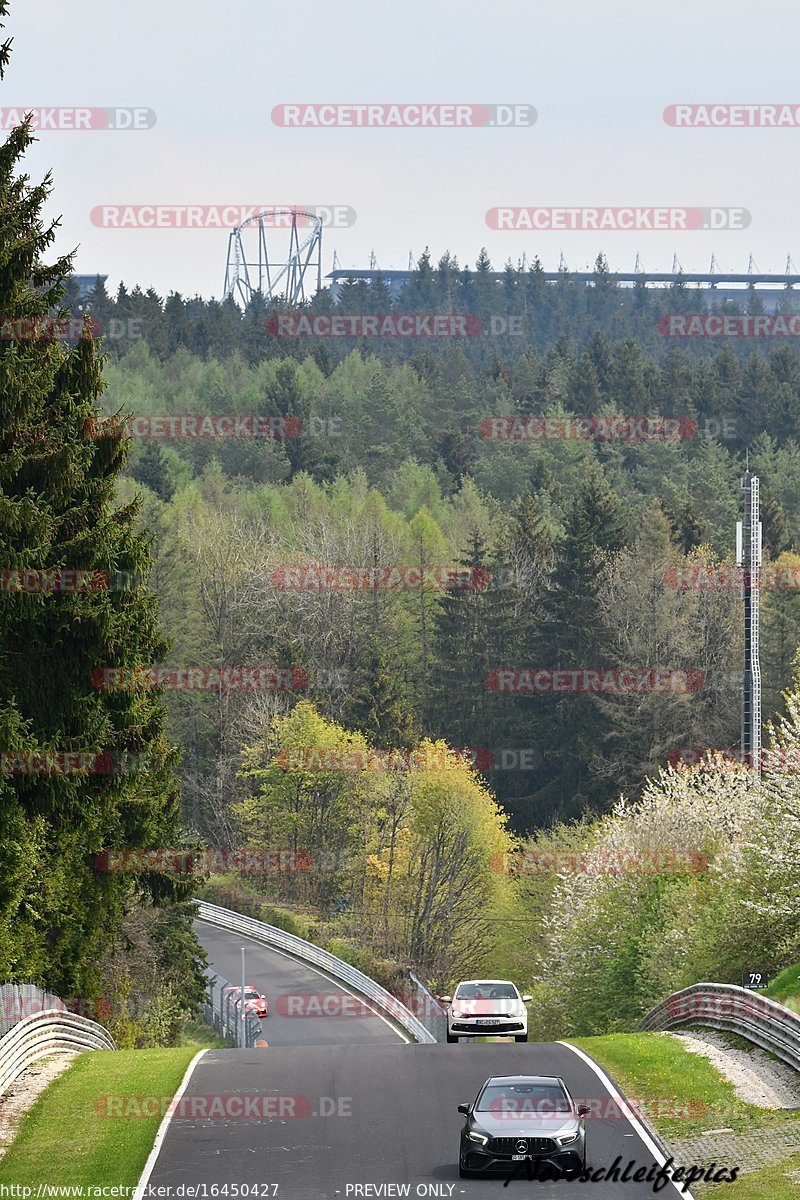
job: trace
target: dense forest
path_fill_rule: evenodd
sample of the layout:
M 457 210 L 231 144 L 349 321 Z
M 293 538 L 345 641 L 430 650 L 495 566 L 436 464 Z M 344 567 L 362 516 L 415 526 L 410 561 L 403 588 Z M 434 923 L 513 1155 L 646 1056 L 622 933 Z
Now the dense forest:
M 212 846 L 292 847 L 309 856 L 307 872 L 213 879 L 205 895 L 317 939 L 392 983 L 391 963 L 410 963 L 441 984 L 479 967 L 529 977 L 533 946 L 539 1033 L 622 1027 L 680 977 L 729 972 L 750 946 L 779 966 L 794 950 L 786 921 L 750 908 L 762 885 L 778 888 L 784 873 L 767 862 L 770 832 L 793 817 L 786 775 L 756 804 L 749 772 L 718 758 L 695 765 L 707 748 L 738 755 L 742 601 L 732 559 L 745 465 L 761 476 L 765 557 L 772 570 L 761 597 L 765 721 L 785 720 L 800 638 L 799 364 L 791 344 L 665 339 L 657 326 L 665 313 L 703 310 L 689 289 L 622 288 L 607 279 L 600 259 L 594 284 L 544 283 L 537 268 L 494 282 L 483 254 L 472 274 L 423 258 L 409 287 L 393 301 L 381 285 L 350 284 L 289 315 L 461 312 L 516 333 L 443 338 L 327 338 L 275 336 L 280 308 L 235 306 L 121 289 L 113 300 L 98 285 L 86 308 L 98 327 L 135 336 L 106 338 L 106 433 L 131 433 L 121 503 L 142 496 L 142 518 L 154 534 L 154 582 L 175 665 L 227 668 L 264 663 L 302 672 L 302 688 L 260 693 L 165 691 L 172 735 L 183 750 L 179 769 L 187 834 Z M 687 685 L 662 691 L 538 694 L 504 690 L 496 681 L 534 671 L 667 672 Z M 624 873 L 513 869 L 519 855 L 600 854 L 605 845 L 702 857 L 705 869 Z M 578 1009 L 568 1015 L 547 981 L 567 978 Z M 697 926 L 681 963 L 673 934 L 685 919 Z M 606 964 L 594 962 L 597 939 L 616 948 Z M 233 416 L 244 436 L 213 436 Z M 750 293 L 740 311 L 759 313 L 759 296 Z M 623 980 L 629 1000 L 623 1013 L 614 998 Z M 423 751 L 427 770 L 401 769 Z M 757 837 L 763 849 L 739 852 L 739 842 Z M 658 929 L 666 940 L 659 955 L 648 949 Z
M 94 824 L 82 850 L 177 844 L 298 850 L 314 868 L 269 878 L 212 881 L 210 895 L 269 916 L 320 938 L 379 973 L 378 959 L 414 965 L 442 983 L 477 964 L 517 970 L 520 943 L 558 957 L 547 930 L 569 897 L 557 871 L 534 881 L 503 868 L 525 844 L 594 847 L 634 813 L 691 805 L 697 789 L 749 786 L 696 761 L 708 748 L 737 757 L 741 650 L 740 587 L 731 563 L 745 465 L 762 479 L 764 547 L 771 583 L 763 591 L 764 721 L 788 719 L 799 638 L 800 374 L 793 347 L 664 338 L 658 328 L 665 313 L 700 311 L 690 289 L 619 288 L 599 258 L 593 283 L 543 282 L 538 264 L 495 281 L 484 253 L 472 273 L 422 257 L 410 285 L 394 301 L 380 282 L 322 293 L 296 314 L 254 300 L 248 308 L 121 287 L 112 299 L 99 283 L 83 302 L 67 279 L 64 316 L 89 318 L 81 340 L 30 338 L 25 353 L 48 355 L 53 382 L 40 385 L 41 422 L 52 422 L 52 388 L 73 398 L 56 426 L 82 464 L 74 479 L 99 477 L 79 519 L 67 493 L 40 531 L 6 535 L 9 566 L 77 566 L 116 582 L 95 598 L 97 627 L 80 650 L 90 678 L 117 679 L 103 691 L 79 684 L 85 733 L 74 715 L 50 718 L 42 745 L 87 737 L 138 767 L 92 784 Z M 193 881 L 156 867 L 127 880 L 91 875 L 84 886 L 115 898 L 112 925 L 134 956 L 139 989 L 149 989 L 167 946 L 197 979 L 198 963 L 181 905 Z M 79 936 L 58 977 L 47 964 L 43 941 L 63 918 L 61 897 L 16 932 L 7 970 L 65 984 L 104 977 L 107 990 L 131 989 L 119 958 L 95 962 L 91 929 Z M 327 314 L 464 314 L 468 337 L 303 338 L 281 336 L 277 318 Z M 42 717 L 9 683 L 8 743 L 19 749 Z M 660 988 L 669 960 L 648 975 L 626 942 L 634 1008 Z M 172 1027 L 192 994 L 174 981 L 146 1020 Z M 55 281 L 52 291 L 16 307 L 27 321 L 60 311 Z M 578 672 L 603 687 L 526 687 L 532 677 L 562 678 Z M 12 440 L 5 455 L 14 488 L 30 477 Z M 4 907 L 8 922 L 26 909 L 24 872 Z M 33 814 L 16 835 L 22 862 L 38 835 Z M 51 612 L 74 623 L 89 600 L 77 595 Z M 22 803 L 42 785 L 9 781 Z M 604 1017 L 591 1005 L 584 1022 L 600 1029 Z M 741 311 L 759 313 L 759 296 L 749 294 Z
M 86 306 L 98 326 L 138 333 L 131 345 L 108 337 L 106 414 L 134 414 L 126 499 L 142 491 L 147 522 L 157 533 L 155 579 L 176 662 L 214 666 L 276 661 L 308 670 L 306 695 L 326 717 L 391 744 L 428 736 L 471 751 L 518 832 L 543 826 L 555 818 L 607 810 L 621 791 L 636 796 L 647 777 L 686 747 L 735 748 L 739 736 L 740 590 L 723 571 L 716 586 L 694 586 L 698 566 L 731 563 L 745 457 L 762 482 L 765 557 L 788 569 L 763 597 L 765 717 L 781 710 L 800 633 L 800 602 L 794 580 L 800 523 L 800 375 L 794 349 L 752 347 L 743 359 L 727 346 L 664 346 L 644 334 L 673 303 L 697 311 L 689 289 L 624 289 L 607 280 L 600 260 L 594 285 L 540 282 L 536 268 L 496 284 L 484 254 L 471 274 L 421 259 L 413 280 L 393 305 L 379 285 L 356 284 L 316 298 L 307 311 L 378 312 L 469 310 L 489 323 L 494 312 L 521 309 L 529 326 L 525 335 L 477 339 L 290 339 L 269 336 L 265 307 L 256 299 L 245 314 L 233 305 L 121 289 L 112 301 L 98 283 Z M 194 830 L 217 838 L 240 787 L 236 776 L 250 699 L 168 696 L 175 731 L 183 745 L 184 810 Z M 493 671 L 533 668 L 665 669 L 699 673 L 701 686 L 675 694 L 565 696 L 510 694 L 490 688 Z M 414 567 L 429 572 L 426 586 L 286 588 L 275 583 L 284 569 L 299 564 L 367 568 Z M 294 421 L 278 436 L 184 436 L 186 425 L 157 419 L 188 414 L 253 419 Z M 482 573 L 484 587 L 442 587 L 434 572 L 459 566 Z M 369 729 L 364 717 L 391 702 L 404 710 L 401 730 Z M 624 436 L 630 418 L 651 418 L 652 434 Z M 495 415 L 518 420 L 493 437 Z M 595 417 L 588 437 L 574 421 Z M 299 696 L 282 695 L 273 703 L 289 707 Z

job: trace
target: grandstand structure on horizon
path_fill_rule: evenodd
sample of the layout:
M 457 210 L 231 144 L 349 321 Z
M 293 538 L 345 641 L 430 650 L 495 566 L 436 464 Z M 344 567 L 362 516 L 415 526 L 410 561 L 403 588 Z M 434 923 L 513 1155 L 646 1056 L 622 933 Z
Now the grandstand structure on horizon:
M 740 273 L 723 272 L 714 266 L 707 272 L 685 272 L 679 269 L 668 272 L 655 272 L 638 269 L 633 271 L 609 271 L 603 274 L 604 280 L 626 286 L 642 285 L 657 288 L 668 288 L 683 285 L 706 303 L 739 303 L 746 301 L 751 291 L 759 298 L 766 312 L 775 311 L 783 297 L 783 306 L 787 306 L 786 292 L 800 286 L 800 277 L 789 258 L 786 272 L 778 274 L 750 270 Z M 334 293 L 345 283 L 363 281 L 369 283 L 381 281 L 395 298 L 415 275 L 413 268 L 381 270 L 374 264 L 367 268 L 343 268 L 337 265 L 325 277 Z M 598 280 L 597 272 L 590 270 L 570 270 L 563 267 L 556 271 L 542 271 L 541 278 L 550 285 L 566 279 L 590 286 Z M 506 277 L 505 271 L 493 271 L 487 276 L 501 283 Z M 793 295 L 788 307 L 800 309 Z M 434 275 L 438 268 L 432 264 Z

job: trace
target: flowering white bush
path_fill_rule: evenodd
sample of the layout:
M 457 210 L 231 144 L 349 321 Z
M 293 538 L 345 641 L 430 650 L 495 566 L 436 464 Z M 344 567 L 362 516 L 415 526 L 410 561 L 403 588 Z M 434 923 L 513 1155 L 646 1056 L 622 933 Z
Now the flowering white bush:
M 759 778 L 748 768 L 717 756 L 692 767 L 667 767 L 648 783 L 639 802 L 619 801 L 610 814 L 585 827 L 583 854 L 551 855 L 559 869 L 543 903 L 540 897 L 537 995 L 547 1016 L 536 1030 L 538 1036 L 552 1036 L 558 1023 L 561 1033 L 595 1033 L 634 1028 L 645 1011 L 670 991 L 707 979 L 734 983 L 753 962 L 760 967 L 786 966 L 800 949 L 800 901 L 796 884 L 800 862 L 800 773 L 774 772 Z M 800 693 L 788 699 L 788 714 L 772 732 L 772 746 L 783 751 L 800 748 Z M 558 830 L 547 837 L 549 847 L 558 843 Z

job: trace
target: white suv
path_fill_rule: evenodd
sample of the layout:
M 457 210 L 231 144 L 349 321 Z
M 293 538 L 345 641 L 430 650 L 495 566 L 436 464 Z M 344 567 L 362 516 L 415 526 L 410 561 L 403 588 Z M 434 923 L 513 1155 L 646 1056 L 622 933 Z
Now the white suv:
M 528 1042 L 526 1002 L 532 1000 L 530 995 L 521 995 L 516 986 L 508 980 L 468 980 L 459 983 L 453 995 L 438 997 L 446 1005 L 447 1029 L 447 1043 L 457 1042 L 460 1037 L 499 1035 L 513 1036 L 516 1042 Z

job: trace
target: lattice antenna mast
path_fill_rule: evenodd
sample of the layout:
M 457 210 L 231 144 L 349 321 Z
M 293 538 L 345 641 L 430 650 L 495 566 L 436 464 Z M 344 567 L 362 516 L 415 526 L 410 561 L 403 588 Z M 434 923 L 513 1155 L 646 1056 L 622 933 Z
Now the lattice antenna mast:
M 760 575 L 762 544 L 762 528 L 760 518 L 760 479 L 751 473 L 748 467 L 742 479 L 741 487 L 744 493 L 743 521 L 737 523 L 737 563 L 742 569 L 742 589 L 744 628 L 744 666 L 741 689 L 742 700 L 741 713 L 741 756 L 759 775 L 761 771 L 761 699 L 760 648 Z

